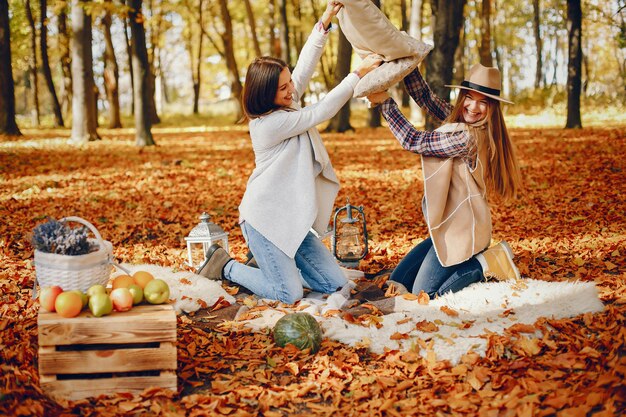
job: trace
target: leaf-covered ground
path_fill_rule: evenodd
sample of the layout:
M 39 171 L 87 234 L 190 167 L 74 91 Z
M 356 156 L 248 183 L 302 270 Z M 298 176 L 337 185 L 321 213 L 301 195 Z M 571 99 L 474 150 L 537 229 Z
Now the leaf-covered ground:
M 178 393 L 147 389 L 141 396 L 115 395 L 59 405 L 46 397 L 39 387 L 36 320 L 38 305 L 29 298 L 34 279 L 33 254 L 27 234 L 46 217 L 80 216 L 92 222 L 114 246 L 115 256 L 121 262 L 150 263 L 181 267 L 186 253 L 184 238 L 205 210 L 230 233 L 232 252 L 241 261 L 246 254 L 243 239 L 237 225 L 237 207 L 254 164 L 246 130 L 154 129 L 158 147 L 136 149 L 131 132 L 102 131 L 103 140 L 79 149 L 65 145 L 67 131 L 27 131 L 25 138 L 0 138 L 0 356 L 1 360 L 0 415 L 57 416 L 161 415 L 302 416 L 356 415 L 603 416 L 620 415 L 626 407 L 626 261 L 625 182 L 626 128 L 615 127 L 565 131 L 560 129 L 512 130 L 523 168 L 525 188 L 518 201 L 494 205 L 494 238 L 510 241 L 522 275 L 550 281 L 582 280 L 595 282 L 606 307 L 602 313 L 563 320 L 542 320 L 535 325 L 546 334 L 534 342 L 512 329 L 505 335 L 490 334 L 487 357 L 469 354 L 456 366 L 423 358 L 416 352 L 393 352 L 377 355 L 326 340 L 316 355 L 275 347 L 270 335 L 221 329 L 203 330 L 181 315 L 178 321 Z M 336 204 L 343 205 L 345 198 L 365 207 L 371 239 L 371 251 L 361 268 L 369 273 L 392 268 L 407 251 L 427 233 L 420 210 L 419 157 L 402 150 L 385 128 L 323 136 L 343 187 Z

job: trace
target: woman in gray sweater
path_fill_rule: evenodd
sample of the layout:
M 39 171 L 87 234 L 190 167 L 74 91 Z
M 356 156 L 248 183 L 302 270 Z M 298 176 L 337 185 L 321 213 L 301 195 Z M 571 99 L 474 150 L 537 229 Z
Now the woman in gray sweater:
M 259 268 L 255 268 L 233 261 L 223 248 L 213 245 L 207 253 L 207 261 L 197 272 L 211 279 L 226 279 L 246 287 L 259 297 L 274 299 L 287 303 L 293 303 L 303 297 L 303 285 L 323 294 L 333 292 L 346 284 L 346 278 L 325 245 L 312 233 L 311 228 L 320 234 L 326 231 L 338 191 L 339 184 L 323 142 L 316 126 L 333 117 L 352 96 L 354 88 L 361 77 L 379 65 L 381 60 L 367 57 L 359 67 L 317 103 L 303 108 L 299 103 L 319 61 L 328 36 L 331 20 L 343 6 L 330 0 L 321 20 L 317 23 L 302 50 L 293 74 L 282 60 L 271 57 L 261 57 L 254 60 L 248 68 L 242 99 L 244 111 L 250 121 L 249 126 L 256 166 L 250 177 L 239 209 L 242 232 Z

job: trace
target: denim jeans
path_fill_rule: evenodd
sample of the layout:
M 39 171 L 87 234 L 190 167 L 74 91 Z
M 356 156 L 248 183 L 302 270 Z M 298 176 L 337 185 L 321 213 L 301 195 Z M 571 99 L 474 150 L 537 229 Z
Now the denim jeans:
M 421 289 L 428 294 L 431 298 L 437 295 L 442 295 L 448 291 L 456 292 L 475 282 L 481 281 L 483 277 L 482 268 L 478 260 L 473 257 L 462 263 L 448 267 L 442 266 L 437 257 L 431 238 L 429 238 L 420 243 L 405 256 L 392 273 L 390 279 L 403 284 L 408 289 L 418 295 Z
M 313 233 L 309 232 L 297 251 L 294 259 L 288 256 L 246 222 L 242 222 L 241 226 L 244 237 L 259 267 L 253 268 L 234 261 L 229 262 L 225 267 L 223 273 L 225 278 L 247 288 L 259 297 L 274 299 L 291 304 L 303 297 L 303 287 L 306 286 L 314 291 L 324 293 L 331 293 L 344 286 L 348 281 L 328 249 Z

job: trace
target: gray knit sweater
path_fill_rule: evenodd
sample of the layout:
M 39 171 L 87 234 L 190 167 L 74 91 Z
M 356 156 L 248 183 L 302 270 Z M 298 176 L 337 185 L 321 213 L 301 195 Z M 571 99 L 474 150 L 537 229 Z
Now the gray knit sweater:
M 240 220 L 247 222 L 292 259 L 311 227 L 319 233 L 326 231 L 339 188 L 339 183 L 316 125 L 333 117 L 351 97 L 359 77 L 352 72 L 336 87 L 317 103 L 303 108 L 299 104 L 300 98 L 311 78 L 323 51 L 327 35 L 314 28 L 303 48 L 292 76 L 296 92 L 291 109 L 279 110 L 251 121 L 249 125 L 256 166 L 250 177 L 240 207 Z

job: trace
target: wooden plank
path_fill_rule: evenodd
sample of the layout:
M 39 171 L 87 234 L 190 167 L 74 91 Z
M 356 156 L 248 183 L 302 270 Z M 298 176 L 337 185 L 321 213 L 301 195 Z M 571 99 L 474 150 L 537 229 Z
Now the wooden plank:
M 127 312 L 114 312 L 110 315 L 101 317 L 95 317 L 87 310 L 82 312 L 79 316 L 72 318 L 63 318 L 56 313 L 40 312 L 38 316 L 39 346 L 83 344 L 116 343 L 138 343 L 172 341 L 176 341 L 176 314 L 171 305 L 137 305 Z
M 138 394 L 147 388 L 154 387 L 159 387 L 175 391 L 177 390 L 177 385 L 176 374 L 173 372 L 161 372 L 160 376 L 148 376 L 144 377 L 140 376 L 98 379 L 64 380 L 40 380 L 40 387 L 52 398 L 73 401 L 90 397 L 95 397 L 101 395 L 109 395 L 113 393 L 127 393 Z
M 176 344 L 172 342 L 162 342 L 157 348 L 142 348 L 120 349 L 111 344 L 111 349 L 76 351 L 58 351 L 50 347 L 41 347 L 39 351 L 39 369 L 40 375 L 51 374 L 79 374 L 157 370 L 177 370 L 177 357 Z

